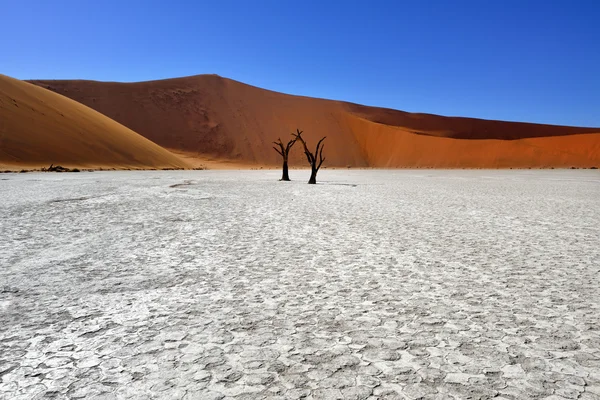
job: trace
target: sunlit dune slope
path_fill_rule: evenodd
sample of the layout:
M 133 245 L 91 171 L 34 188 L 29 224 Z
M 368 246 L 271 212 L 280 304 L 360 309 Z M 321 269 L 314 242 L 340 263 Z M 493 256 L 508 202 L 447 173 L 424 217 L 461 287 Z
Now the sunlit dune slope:
M 57 164 L 67 167 L 112 168 L 178 168 L 188 166 L 183 160 L 140 135 L 100 113 L 84 105 L 70 99 L 34 85 L 2 75 L 0 75 L 0 166 L 7 168 L 18 166 L 35 168 Z
M 214 159 L 235 160 L 239 162 L 277 165 L 279 157 L 271 147 L 271 142 L 280 136 L 284 139 L 297 128 L 304 130 L 306 139 L 314 145 L 320 137 L 327 136 L 325 147 L 326 166 L 375 167 L 497 168 L 516 167 L 586 167 L 600 165 L 600 129 L 554 126 L 406 113 L 401 111 L 362 106 L 343 102 L 289 95 L 265 90 L 214 75 L 200 75 L 191 77 L 135 83 L 124 83 L 85 81 L 31 81 L 36 84 L 69 97 L 93 108 L 166 148 L 200 155 Z M 292 154 L 292 165 L 304 165 L 304 157 L 298 146 Z
M 357 139 L 364 152 L 367 164 L 374 167 L 391 168 L 400 166 L 434 168 L 476 168 L 579 167 L 588 168 L 600 165 L 600 133 L 592 134 L 581 134 L 513 140 L 483 139 L 478 140 L 468 139 L 456 139 L 414 134 L 402 128 L 394 128 L 384 125 L 372 123 L 354 116 L 348 116 L 349 123 L 357 134 Z

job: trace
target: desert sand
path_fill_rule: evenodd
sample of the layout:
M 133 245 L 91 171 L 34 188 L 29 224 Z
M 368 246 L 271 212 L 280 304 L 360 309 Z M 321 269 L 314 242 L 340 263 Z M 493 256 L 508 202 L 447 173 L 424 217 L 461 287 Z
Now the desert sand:
M 65 97 L 31 84 L 2 75 L 0 75 L 0 169 L 31 168 L 47 167 L 51 164 L 58 164 L 71 168 L 182 168 L 190 167 L 185 161 L 128 128 L 84 105 Z
M 270 143 L 280 136 L 285 138 L 297 128 L 304 130 L 306 139 L 314 143 L 322 136 L 327 136 L 325 148 L 326 167 L 437 168 L 584 167 L 600 166 L 600 128 L 583 128 L 497 121 L 418 114 L 329 100 L 289 95 L 266 90 L 214 75 L 200 75 L 191 77 L 136 83 L 124 83 L 71 80 L 66 81 L 38 80 L 33 83 L 69 97 L 99 111 L 167 149 L 196 155 L 202 160 L 214 160 L 215 167 L 236 165 L 278 165 L 280 161 Z M 302 152 L 296 149 L 290 157 L 291 166 L 305 166 Z

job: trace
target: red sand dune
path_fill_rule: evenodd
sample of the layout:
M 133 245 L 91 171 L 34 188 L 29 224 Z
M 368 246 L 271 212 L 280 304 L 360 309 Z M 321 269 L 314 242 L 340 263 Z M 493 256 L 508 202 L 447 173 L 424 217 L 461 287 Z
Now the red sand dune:
M 380 167 L 495 168 L 516 167 L 588 167 L 600 165 L 600 129 L 570 127 L 496 121 L 408 113 L 394 110 L 362 106 L 343 102 L 295 96 L 265 90 L 213 75 L 200 76 L 136 83 L 120 83 L 72 80 L 68 81 L 40 80 L 31 82 L 78 101 L 112 118 L 165 148 L 210 159 L 272 165 L 279 164 L 279 157 L 271 147 L 271 142 L 280 136 L 284 139 L 297 128 L 304 130 L 306 139 L 314 145 L 320 137 L 327 136 L 325 151 L 327 166 Z M 293 149 L 290 164 L 304 166 L 305 160 L 300 149 Z
M 70 99 L 26 82 L 0 75 L 0 169 L 11 169 L 15 167 L 36 168 L 48 166 L 52 163 L 67 167 L 100 168 L 181 168 L 189 166 L 185 161 L 131 130 L 90 108 Z

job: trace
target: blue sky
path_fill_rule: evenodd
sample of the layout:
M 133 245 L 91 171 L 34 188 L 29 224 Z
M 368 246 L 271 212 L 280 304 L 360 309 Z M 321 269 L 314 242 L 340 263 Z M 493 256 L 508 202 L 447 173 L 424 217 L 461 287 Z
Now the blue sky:
M 136 81 L 212 73 L 281 92 L 342 100 L 409 111 L 484 118 L 600 127 L 600 0 L 538 0 L 471 1 L 463 0 L 367 1 L 337 0 L 157 1 L 149 0 L 57 1 L 1 0 L 0 4 L 2 33 L 0 37 L 0 73 L 22 79 L 44 78 Z

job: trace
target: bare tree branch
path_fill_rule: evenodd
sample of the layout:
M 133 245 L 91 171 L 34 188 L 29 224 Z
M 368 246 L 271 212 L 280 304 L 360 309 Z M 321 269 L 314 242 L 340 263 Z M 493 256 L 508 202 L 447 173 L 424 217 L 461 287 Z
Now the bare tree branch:
M 274 150 L 282 156 L 283 156 L 283 154 L 280 150 L 275 147 L 273 147 Z
M 288 151 L 289 153 L 289 151 L 294 144 L 296 143 L 297 139 L 293 138 L 295 139 L 290 140 L 287 145 L 286 147 L 286 151 Z
M 321 138 L 317 144 L 316 150 L 315 154 L 318 154 L 319 152 L 319 148 L 324 140 L 327 138 L 325 137 Z
M 324 148 L 324 144 L 323 144 L 320 149 L 319 156 L 320 161 L 319 162 L 317 169 L 318 170 L 319 170 L 321 166 L 325 160 L 325 159 L 322 154 Z
M 292 133 L 292 136 L 295 137 L 295 140 L 299 140 L 302 144 L 304 149 L 304 152 L 307 158 L 307 160 L 311 165 L 313 164 L 312 155 L 308 149 L 305 140 L 300 136 L 303 132 L 297 129 L 297 133 Z

